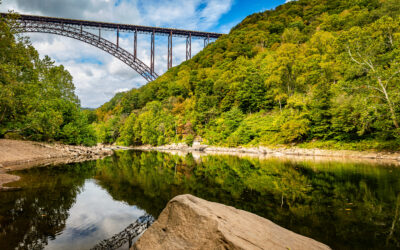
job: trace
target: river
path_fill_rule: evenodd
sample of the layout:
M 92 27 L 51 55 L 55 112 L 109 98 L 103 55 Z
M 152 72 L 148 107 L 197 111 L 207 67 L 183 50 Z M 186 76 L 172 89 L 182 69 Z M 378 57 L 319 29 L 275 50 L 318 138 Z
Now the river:
M 140 216 L 147 213 L 157 217 L 170 199 L 179 194 L 189 193 L 208 200 L 222 203 L 255 213 L 297 233 L 313 238 L 330 246 L 334 249 L 396 249 L 400 247 L 399 209 L 400 203 L 400 168 L 391 164 L 381 165 L 374 163 L 366 163 L 329 160 L 325 161 L 270 158 L 264 159 L 223 155 L 204 155 L 200 156 L 189 154 L 181 156 L 168 153 L 135 151 L 121 151 L 106 159 L 73 164 L 35 168 L 14 172 L 21 180 L 10 185 L 22 187 L 22 191 L 6 192 L 0 193 L 0 249 L 88 249 L 100 241 L 117 233 L 133 222 Z

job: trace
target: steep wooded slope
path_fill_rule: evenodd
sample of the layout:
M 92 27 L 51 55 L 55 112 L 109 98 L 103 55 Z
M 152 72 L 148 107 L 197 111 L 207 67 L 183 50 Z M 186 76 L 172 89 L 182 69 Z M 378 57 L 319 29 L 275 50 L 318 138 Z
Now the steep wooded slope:
M 355 1 L 333 0 L 299 0 L 282 5 L 273 10 L 251 15 L 225 35 L 199 53 L 191 60 L 171 69 L 155 81 L 144 86 L 118 95 L 97 110 L 97 129 L 100 140 L 104 142 L 118 142 L 124 144 L 161 144 L 184 140 L 190 143 L 196 135 L 202 136 L 207 143 L 227 146 L 313 142 L 345 143 L 364 142 L 363 148 L 398 148 L 399 143 L 400 89 L 399 65 L 400 61 L 400 0 L 359 0 Z

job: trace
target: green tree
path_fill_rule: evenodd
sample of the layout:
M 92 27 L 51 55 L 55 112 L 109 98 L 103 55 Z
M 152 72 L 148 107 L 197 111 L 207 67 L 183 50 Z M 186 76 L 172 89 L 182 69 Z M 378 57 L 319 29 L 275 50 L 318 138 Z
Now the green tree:
M 400 71 L 399 67 L 400 63 L 400 19 L 396 19 L 385 17 L 364 28 L 355 27 L 343 35 L 343 43 L 345 43 L 349 67 L 348 67 L 351 83 L 355 85 L 350 87 L 363 91 L 367 91 L 369 98 L 380 99 L 377 103 L 383 103 L 386 107 L 395 128 L 399 130 L 398 114 L 399 100 L 398 82 L 400 79 L 399 75 Z M 364 77 L 360 79 L 365 73 Z
M 36 140 L 57 140 L 68 143 L 77 144 L 95 144 L 94 131 L 89 125 L 87 118 L 81 111 L 79 101 L 74 92 L 75 88 L 73 84 L 72 77 L 62 66 L 55 66 L 53 61 L 46 55 L 42 60 L 27 38 L 21 37 L 15 38 L 13 28 L 15 24 L 13 15 L 9 19 L 0 19 L 0 137 L 6 136 L 16 136 Z
M 162 104 L 159 102 L 155 101 L 147 104 L 145 108 L 143 113 L 138 116 L 134 126 L 133 133 L 136 139 L 145 144 L 157 145 L 161 145 L 167 142 L 172 138 L 173 138 L 176 132 L 174 117 L 169 113 L 164 110 Z

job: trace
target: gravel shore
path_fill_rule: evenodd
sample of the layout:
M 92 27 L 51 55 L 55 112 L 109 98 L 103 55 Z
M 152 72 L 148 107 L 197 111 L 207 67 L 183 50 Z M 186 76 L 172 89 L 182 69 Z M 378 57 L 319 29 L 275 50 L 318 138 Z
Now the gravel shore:
M 178 144 L 173 144 L 161 146 L 155 146 L 147 145 L 135 147 L 133 149 L 150 151 L 151 150 L 170 152 L 176 151 L 177 152 L 191 152 L 209 154 L 226 154 L 242 156 L 267 157 L 293 158 L 298 157 L 304 157 L 324 159 L 324 158 L 329 159 L 346 160 L 371 162 L 382 163 L 392 163 L 400 166 L 400 152 L 385 152 L 363 151 L 339 150 L 306 149 L 293 147 L 285 148 L 252 147 L 238 147 L 234 148 L 210 146 L 201 144 L 190 147 L 183 143 Z
M 7 174 L 7 172 L 11 171 L 24 169 L 36 166 L 43 165 L 67 163 L 98 159 L 113 154 L 113 148 L 100 145 L 92 147 L 76 146 L 67 145 L 55 143 L 44 143 L 28 141 L 24 141 L 4 139 L 0 139 L 0 190 L 11 190 L 3 186 L 4 184 L 18 180 L 18 176 Z

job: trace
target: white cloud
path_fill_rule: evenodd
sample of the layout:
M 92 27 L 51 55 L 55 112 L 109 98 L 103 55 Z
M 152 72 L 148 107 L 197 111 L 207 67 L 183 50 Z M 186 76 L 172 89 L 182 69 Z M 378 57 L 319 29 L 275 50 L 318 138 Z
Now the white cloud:
M 209 30 L 216 27 L 221 16 L 230 10 L 233 0 L 104 0 L 70 0 L 66 1 L 52 0 L 4 0 L 0 7 L 0 11 L 5 12 L 9 10 L 14 10 L 19 13 L 112 22 L 196 30 Z M 116 90 L 125 90 L 140 86 L 147 83 L 142 77 L 129 67 L 111 55 L 87 44 L 68 38 L 44 34 L 28 34 L 33 44 L 41 56 L 48 55 L 59 64 L 63 64 L 73 76 L 77 94 L 81 100 L 82 107 L 97 107 L 107 101 L 115 94 Z M 156 37 L 155 71 L 160 75 L 166 71 L 167 59 L 167 37 Z M 150 57 L 150 36 L 141 33 L 138 37 L 138 58 L 149 65 Z M 185 38 L 174 38 L 173 42 L 174 66 L 185 60 Z M 132 52 L 133 38 L 130 34 L 120 36 L 120 46 Z M 202 49 L 202 40 L 192 40 L 192 56 Z M 114 32 L 102 32 L 102 36 L 110 41 L 115 42 L 116 37 Z M 223 27 L 224 32 L 230 27 Z
M 121 89 L 116 89 L 114 92 L 114 94 L 128 91 L 130 89 L 126 88 L 119 88 Z
M 116 201 L 107 191 L 102 188 L 93 180 L 87 180 L 84 185 L 81 192 L 77 196 L 75 202 L 68 212 L 68 217 L 65 222 L 65 226 L 62 231 L 58 232 L 56 239 L 49 239 L 46 249 L 68 250 L 71 249 L 89 249 L 102 240 L 112 237 L 115 234 L 120 232 L 146 212 L 135 206 L 129 205 L 125 202 L 121 201 Z

